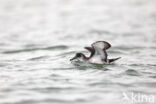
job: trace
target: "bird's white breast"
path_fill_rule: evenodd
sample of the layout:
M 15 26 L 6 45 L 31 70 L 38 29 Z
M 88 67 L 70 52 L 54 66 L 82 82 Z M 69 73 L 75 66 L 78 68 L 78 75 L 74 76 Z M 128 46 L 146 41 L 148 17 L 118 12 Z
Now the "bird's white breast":
M 95 55 L 97 56 L 94 56 L 88 60 L 90 63 L 94 63 L 103 64 L 104 63 L 101 59 L 100 55 Z

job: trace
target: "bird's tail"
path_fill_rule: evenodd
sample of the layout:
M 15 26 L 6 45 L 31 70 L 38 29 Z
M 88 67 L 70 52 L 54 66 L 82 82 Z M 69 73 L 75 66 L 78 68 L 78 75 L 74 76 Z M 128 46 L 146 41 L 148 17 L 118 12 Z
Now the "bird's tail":
M 121 58 L 122 57 L 118 57 L 118 58 L 109 59 L 109 63 L 113 62 Z

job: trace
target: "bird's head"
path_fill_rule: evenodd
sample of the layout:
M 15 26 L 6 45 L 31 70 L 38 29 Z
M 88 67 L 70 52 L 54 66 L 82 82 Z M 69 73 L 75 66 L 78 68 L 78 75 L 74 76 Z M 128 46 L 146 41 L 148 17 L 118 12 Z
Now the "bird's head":
M 76 53 L 76 55 L 71 59 L 69 60 L 71 61 L 76 59 L 81 61 L 82 60 L 84 59 L 84 54 L 80 53 Z

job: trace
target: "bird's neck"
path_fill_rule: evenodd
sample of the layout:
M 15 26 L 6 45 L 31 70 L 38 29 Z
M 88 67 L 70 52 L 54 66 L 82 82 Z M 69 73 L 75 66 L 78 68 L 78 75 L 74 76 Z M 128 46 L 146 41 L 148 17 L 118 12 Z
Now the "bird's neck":
M 84 57 L 82 57 L 84 61 L 86 61 L 90 58 L 88 57 L 86 57 L 83 53 L 82 56 Z

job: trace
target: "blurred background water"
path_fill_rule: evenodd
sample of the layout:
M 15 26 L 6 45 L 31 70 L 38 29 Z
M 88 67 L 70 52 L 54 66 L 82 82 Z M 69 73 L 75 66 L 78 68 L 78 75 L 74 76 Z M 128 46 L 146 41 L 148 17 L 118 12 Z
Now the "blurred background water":
M 123 93 L 137 93 L 154 96 L 156 101 L 156 0 L 0 0 L 0 78 L 0 104 L 122 104 Z M 69 60 L 77 52 L 86 52 L 83 48 L 98 40 L 105 40 L 112 44 L 112 48 L 108 51 L 109 57 L 123 57 L 119 61 L 112 65 L 84 65 L 86 64 L 76 65 L 72 64 Z M 142 102 L 138 104 L 147 104 L 147 102 Z M 126 104 L 132 103 L 129 100 Z

